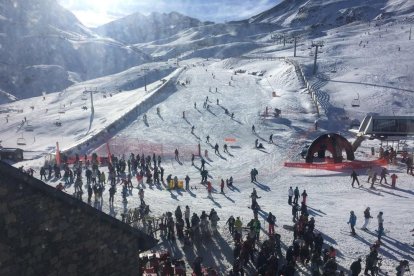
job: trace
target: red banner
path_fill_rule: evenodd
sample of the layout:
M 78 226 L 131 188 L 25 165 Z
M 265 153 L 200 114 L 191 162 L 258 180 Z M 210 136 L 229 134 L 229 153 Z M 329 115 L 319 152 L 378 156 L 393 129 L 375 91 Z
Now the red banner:
M 351 161 L 339 163 L 313 163 L 291 162 L 285 162 L 284 165 L 286 167 L 298 168 L 313 169 L 332 170 L 333 171 L 351 169 L 360 169 L 378 166 L 383 166 L 387 165 L 387 161 L 384 159 L 377 159 L 379 160 L 369 161 Z

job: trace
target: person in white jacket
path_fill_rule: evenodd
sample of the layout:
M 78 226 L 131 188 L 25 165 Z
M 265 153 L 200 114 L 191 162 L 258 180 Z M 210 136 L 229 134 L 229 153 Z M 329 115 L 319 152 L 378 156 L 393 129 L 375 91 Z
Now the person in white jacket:
M 291 205 L 292 203 L 292 199 L 294 192 L 291 186 L 288 191 L 288 204 Z

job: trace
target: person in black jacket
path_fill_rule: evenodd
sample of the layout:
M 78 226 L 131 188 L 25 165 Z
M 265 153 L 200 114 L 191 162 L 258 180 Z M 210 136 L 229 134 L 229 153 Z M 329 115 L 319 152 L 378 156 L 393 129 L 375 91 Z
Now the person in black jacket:
M 361 258 L 357 258 L 359 259 L 355 261 L 351 264 L 350 268 L 352 275 L 353 276 L 358 276 L 362 269 L 361 266 L 361 260 L 362 262 Z

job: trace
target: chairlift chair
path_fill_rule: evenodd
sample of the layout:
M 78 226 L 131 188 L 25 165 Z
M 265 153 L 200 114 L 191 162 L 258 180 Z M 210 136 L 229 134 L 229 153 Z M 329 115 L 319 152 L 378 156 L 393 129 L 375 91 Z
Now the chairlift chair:
M 60 118 L 58 118 L 55 122 L 54 124 L 59 127 L 63 125 L 62 124 L 60 120 Z
M 58 111 L 58 113 L 63 114 L 66 112 L 65 108 L 61 106 L 60 107 Z
M 88 99 L 86 94 L 83 93 L 81 97 L 81 100 L 86 101 Z
M 23 135 L 17 139 L 17 145 L 26 145 L 26 141 L 24 137 L 23 136 Z
M 359 92 L 357 95 L 357 98 L 355 98 L 352 100 L 351 105 L 353 107 L 360 107 L 360 105 Z
M 25 131 L 31 132 L 34 131 L 34 127 L 32 125 L 28 124 L 27 124 L 25 128 Z

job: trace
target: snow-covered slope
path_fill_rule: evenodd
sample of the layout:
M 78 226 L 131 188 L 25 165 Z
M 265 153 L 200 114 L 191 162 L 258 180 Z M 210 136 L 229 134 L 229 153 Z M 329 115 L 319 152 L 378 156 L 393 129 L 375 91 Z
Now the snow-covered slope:
M 43 91 L 52 92 L 61 90 L 76 81 L 85 80 L 119 72 L 135 65 L 141 64 L 150 60 L 148 56 L 136 49 L 130 48 L 123 44 L 107 38 L 100 38 L 81 24 L 73 14 L 59 6 L 55 0 L 39 0 L 33 1 L 7 0 L 0 3 L 0 77 L 0 89 L 19 98 L 25 98 L 41 95 Z
M 284 0 L 273 8 L 255 16 L 247 20 L 251 23 L 272 23 L 279 24 L 286 27 L 310 27 L 312 28 L 321 27 L 325 29 L 343 25 L 358 21 L 365 21 L 367 22 L 376 18 L 385 18 L 393 16 L 411 14 L 414 10 L 414 4 L 412 1 L 400 0 L 369 0 L 365 1 L 355 0 L 300 0 L 296 1 Z

